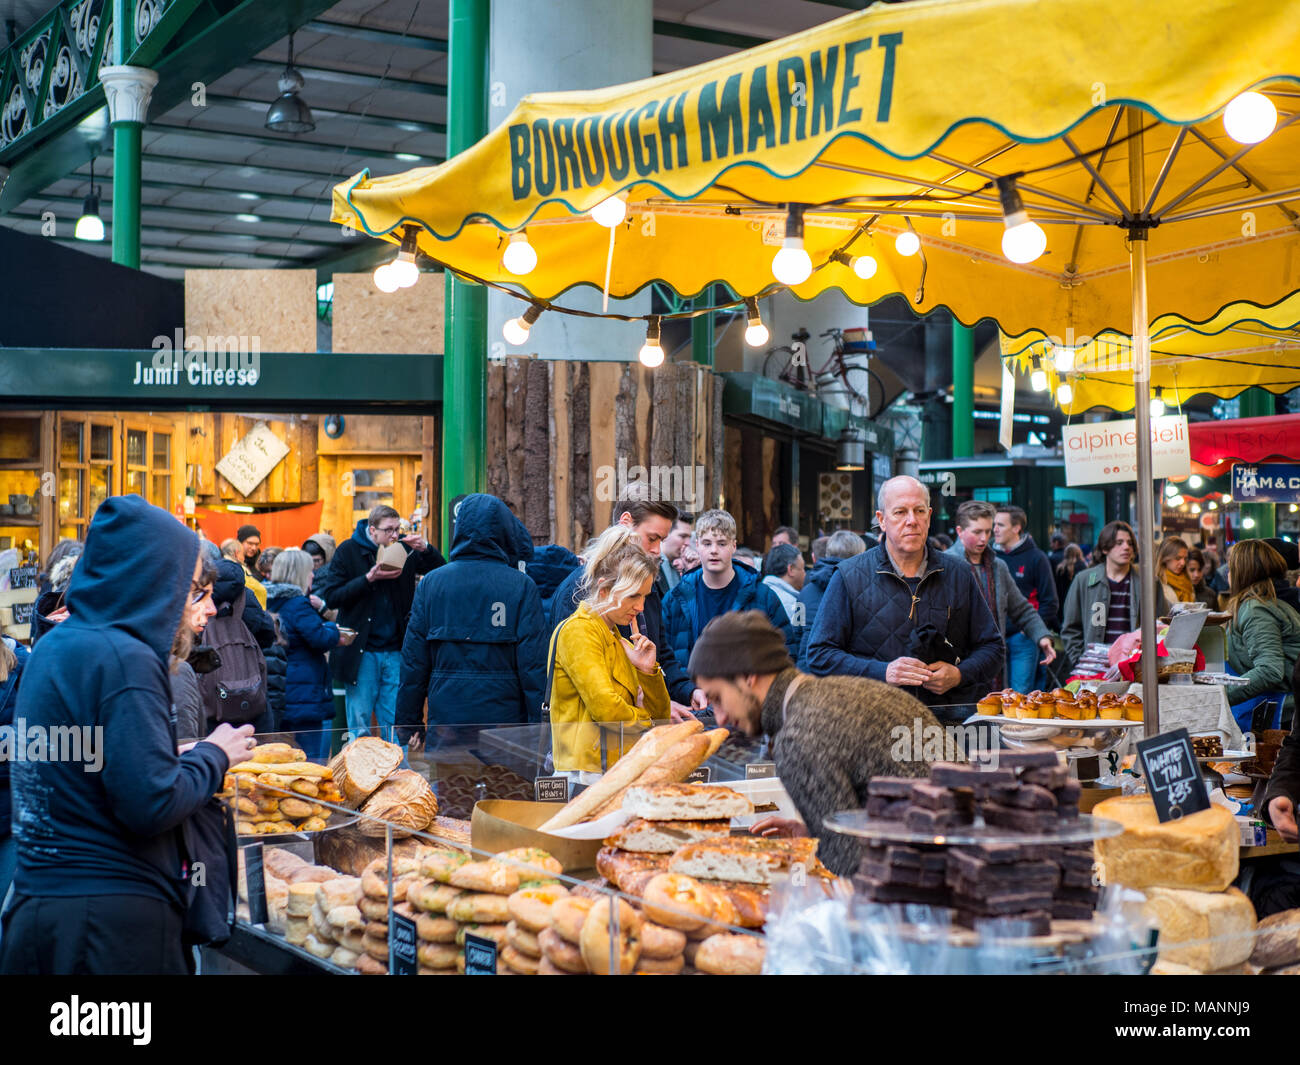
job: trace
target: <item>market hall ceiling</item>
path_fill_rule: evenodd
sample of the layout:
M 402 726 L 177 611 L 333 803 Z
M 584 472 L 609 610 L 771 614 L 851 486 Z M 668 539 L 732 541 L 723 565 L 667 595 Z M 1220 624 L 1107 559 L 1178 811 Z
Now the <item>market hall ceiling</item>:
M 238 268 L 315 267 L 323 279 L 334 270 L 369 269 L 388 251 L 330 223 L 330 191 L 336 182 L 367 167 L 380 176 L 443 160 L 445 152 L 448 0 L 344 0 L 333 5 L 301 3 L 316 12 L 294 34 L 294 63 L 307 81 L 302 94 L 315 116 L 315 131 L 298 135 L 274 133 L 262 125 L 288 55 L 288 31 L 255 52 L 233 39 L 205 82 L 206 106 L 197 108 L 189 97 L 159 113 L 155 107 L 143 132 L 141 267 L 153 274 L 178 279 L 187 267 Z M 656 75 L 685 68 L 817 25 L 869 5 L 867 0 L 655 0 L 653 62 Z M 49 178 L 24 191 L 20 202 L 5 200 L 1 224 L 38 236 L 52 211 L 56 239 L 103 259 L 111 256 L 112 133 L 80 125 L 65 135 L 72 159 L 51 161 Z M 0 0 L 1 48 L 20 36 L 52 10 L 51 0 Z M 91 155 L 109 237 L 99 244 L 73 240 L 72 229 L 90 187 Z M 258 17 L 286 8 L 279 0 L 258 0 Z M 162 9 L 177 0 L 138 0 Z M 215 6 L 233 11 L 242 5 L 228 0 Z M 110 0 L 80 0 L 98 7 Z

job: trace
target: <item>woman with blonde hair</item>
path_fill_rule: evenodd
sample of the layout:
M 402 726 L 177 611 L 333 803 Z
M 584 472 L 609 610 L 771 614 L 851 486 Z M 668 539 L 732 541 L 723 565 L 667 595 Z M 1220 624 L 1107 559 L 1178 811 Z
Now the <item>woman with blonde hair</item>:
M 1193 583 L 1186 573 L 1186 567 L 1189 551 L 1187 543 L 1178 537 L 1167 537 L 1162 542 L 1157 556 L 1156 571 L 1158 587 L 1164 598 L 1164 610 L 1168 611 L 1176 602 L 1193 602 L 1196 598 Z
M 669 719 L 670 699 L 654 643 L 639 631 L 637 619 L 652 589 L 658 561 L 641 547 L 636 531 L 631 526 L 613 525 L 588 546 L 578 609 L 554 631 L 551 644 L 552 676 L 549 692 L 553 757 L 556 771 L 581 784 L 590 783 L 612 766 L 651 721 Z M 630 639 L 621 635 L 619 627 L 629 627 Z M 630 730 L 601 726 L 634 726 Z
M 1260 539 L 1239 541 L 1232 549 L 1228 560 L 1229 580 L 1232 591 L 1226 608 L 1230 616 L 1226 641 L 1227 663 L 1230 670 L 1247 680 L 1247 684 L 1227 687 L 1227 696 L 1240 723 L 1245 719 L 1243 731 L 1251 727 L 1250 711 L 1263 695 L 1288 691 L 1300 652 L 1300 614 L 1276 597 L 1274 579 L 1287 573 L 1285 561 L 1277 551 Z

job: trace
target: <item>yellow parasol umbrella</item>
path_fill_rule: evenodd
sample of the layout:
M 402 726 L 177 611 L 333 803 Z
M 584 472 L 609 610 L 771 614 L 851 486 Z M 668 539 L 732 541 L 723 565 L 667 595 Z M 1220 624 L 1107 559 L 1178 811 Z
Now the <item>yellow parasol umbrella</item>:
M 944 306 L 966 324 L 990 316 L 1011 336 L 1035 329 L 1060 337 L 1126 330 L 1133 336 L 1139 514 L 1153 514 L 1149 438 L 1147 323 L 1167 313 L 1203 321 L 1236 299 L 1271 307 L 1300 289 L 1300 170 L 1300 25 L 1291 6 L 1266 0 L 925 0 L 907 5 L 880 5 L 749 51 L 673 74 L 597 91 L 529 96 L 487 138 L 443 165 L 378 180 L 360 174 L 335 187 L 333 220 L 405 245 L 408 261 L 418 248 L 463 275 L 520 290 L 533 302 L 524 325 L 574 285 L 590 285 L 622 298 L 658 280 L 689 296 L 720 280 L 746 298 L 786 285 L 804 299 L 835 287 L 860 304 L 903 291 L 921 312 Z M 1143 635 L 1154 646 L 1154 572 L 1142 570 Z M 1146 656 L 1144 690 L 1155 691 L 1155 656 Z M 1148 699 L 1148 734 L 1157 730 L 1156 701 Z
M 1210 394 L 1227 400 L 1254 386 L 1279 394 L 1300 387 L 1300 294 L 1265 309 L 1245 303 L 1232 304 L 1204 323 L 1193 323 L 1178 315 L 1164 315 L 1150 325 L 1151 387 L 1169 407 L 1177 407 L 1197 394 Z M 1095 338 L 1063 339 L 1032 331 L 1017 337 L 1000 336 L 1004 360 L 1025 375 L 1041 369 L 1047 386 L 1063 413 L 1073 416 L 1098 406 L 1125 413 L 1134 407 L 1133 346 L 1128 334 L 1108 330 Z

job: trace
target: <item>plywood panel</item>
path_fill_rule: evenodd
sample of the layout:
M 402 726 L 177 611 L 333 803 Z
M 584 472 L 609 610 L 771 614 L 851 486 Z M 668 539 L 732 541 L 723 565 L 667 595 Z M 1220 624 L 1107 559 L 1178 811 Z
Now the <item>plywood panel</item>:
M 364 453 L 387 454 L 397 452 L 419 454 L 422 448 L 423 433 L 421 415 L 373 415 L 349 414 L 344 416 L 344 432 L 336 439 L 325 435 L 322 420 L 317 442 L 319 454 L 357 454 Z
M 374 286 L 372 273 L 361 274 L 335 274 L 332 316 L 332 351 L 337 352 L 399 354 L 404 353 L 442 353 L 444 349 L 444 310 L 445 286 L 441 275 L 425 274 L 415 286 L 385 294 Z
M 320 495 L 318 451 L 319 417 L 308 415 L 301 425 L 300 438 L 301 451 L 300 462 L 300 502 L 305 503 L 315 502 Z
M 316 348 L 316 270 L 242 270 L 185 270 L 186 332 L 187 342 L 210 337 L 248 337 L 245 349 L 263 352 L 314 352 Z
M 617 481 L 617 453 L 614 421 L 616 402 L 622 368 L 618 362 L 589 363 L 590 385 L 590 400 L 591 466 L 594 492 L 592 497 L 594 532 L 605 528 L 610 521 L 613 504 L 621 487 Z

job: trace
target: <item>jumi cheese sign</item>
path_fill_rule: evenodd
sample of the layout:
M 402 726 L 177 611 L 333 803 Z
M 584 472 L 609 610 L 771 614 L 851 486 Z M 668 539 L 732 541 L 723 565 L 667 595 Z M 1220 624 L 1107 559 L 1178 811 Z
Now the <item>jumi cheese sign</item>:
M 890 120 L 895 73 L 904 33 L 892 32 L 858 39 L 761 64 L 674 95 L 649 100 L 637 108 L 579 116 L 539 118 L 509 126 L 512 197 L 517 200 L 624 182 L 630 175 L 651 180 L 664 172 L 713 161 L 750 156 L 862 123 L 866 117 L 882 124 Z

